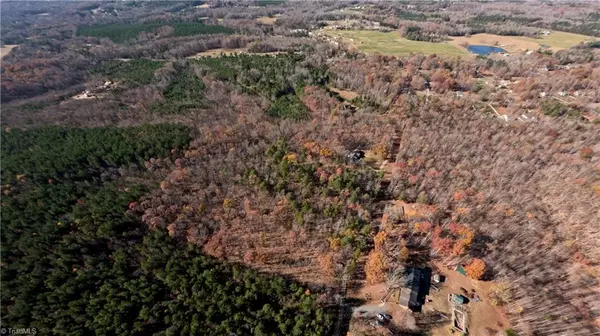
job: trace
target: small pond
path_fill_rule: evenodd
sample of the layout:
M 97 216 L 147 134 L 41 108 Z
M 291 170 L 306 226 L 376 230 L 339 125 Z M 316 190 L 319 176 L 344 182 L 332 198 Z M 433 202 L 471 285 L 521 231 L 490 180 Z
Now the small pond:
M 467 48 L 469 51 L 475 54 L 480 55 L 486 56 L 490 54 L 491 53 L 502 53 L 507 52 L 503 49 L 498 47 L 482 45 L 468 45 Z

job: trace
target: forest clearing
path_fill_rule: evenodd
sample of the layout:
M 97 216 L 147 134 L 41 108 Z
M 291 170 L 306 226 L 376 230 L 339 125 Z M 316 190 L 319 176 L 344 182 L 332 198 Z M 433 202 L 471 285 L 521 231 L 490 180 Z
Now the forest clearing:
M 577 45 L 581 43 L 592 41 L 597 41 L 599 38 L 590 36 L 578 34 L 568 32 L 552 31 L 548 31 L 551 33 L 547 35 L 543 34 L 537 38 L 522 36 L 515 36 L 515 38 L 519 40 L 528 41 L 536 43 L 550 46 L 555 51 L 566 49 Z
M 9 54 L 12 49 L 18 46 L 19 45 L 8 45 L 6 44 L 1 47 L 0 48 L 0 59 Z
M 344 90 L 338 89 L 334 87 L 329 87 L 330 90 L 337 93 L 338 94 L 344 99 L 347 101 L 350 101 L 360 96 L 360 94 L 356 92 L 347 90 Z
M 274 25 L 277 20 L 277 18 L 276 17 L 272 17 L 264 16 L 256 19 L 259 23 L 267 25 Z
M 471 335 L 484 335 L 492 333 L 491 330 L 495 330 L 499 333 L 509 329 L 509 323 L 505 313 L 501 307 L 494 306 L 490 298 L 494 294 L 490 294 L 501 285 L 494 282 L 487 282 L 474 280 L 442 265 L 438 264 L 440 272 L 446 277 L 444 284 L 440 286 L 439 291 L 430 291 L 432 301 L 424 305 L 423 314 L 442 312 L 450 316 L 451 312 L 450 305 L 447 299 L 449 294 L 464 294 L 463 287 L 468 293 L 477 295 L 478 301 L 471 300 L 465 306 L 469 319 L 468 327 Z M 431 331 L 433 336 L 451 335 L 447 326 L 441 326 Z
M 497 46 L 502 48 L 511 53 L 516 53 L 523 52 L 527 50 L 536 51 L 544 45 L 549 46 L 551 50 L 556 51 L 572 47 L 580 43 L 587 41 L 594 40 L 593 37 L 583 35 L 564 32 L 557 32 L 553 31 L 548 35 L 542 35 L 538 38 L 519 36 L 506 36 L 484 33 L 467 36 L 450 37 L 450 43 L 462 48 L 465 44 L 472 45 L 480 45 Z
M 337 37 L 341 38 L 352 47 L 367 53 L 378 53 L 396 56 L 401 56 L 413 53 L 422 53 L 427 55 L 432 54 L 448 56 L 466 56 L 471 55 L 467 51 L 452 44 L 444 42 L 440 43 L 435 43 L 409 40 L 400 36 L 397 32 L 384 32 L 372 30 L 337 30 L 323 29 L 323 33 L 335 38 Z
M 416 314 L 398 304 L 399 290 L 393 291 L 384 303 L 382 299 L 388 290 L 388 286 L 384 283 L 363 286 L 349 294 L 349 299 L 363 301 L 362 305 L 354 309 L 349 335 L 354 336 L 374 328 L 368 326 L 369 316 L 372 320 L 375 314 L 369 312 L 380 312 L 389 314 L 393 317 L 385 328 L 391 330 L 415 331 L 424 328 L 434 336 L 452 336 L 451 320 L 452 306 L 448 299 L 449 294 L 464 294 L 466 289 L 467 296 L 476 296 L 477 300 L 472 300 L 461 306 L 468 317 L 467 327 L 470 335 L 478 335 L 499 334 L 511 328 L 503 308 L 494 306 L 492 298 L 494 293 L 502 284 L 473 280 L 440 264 L 436 264 L 437 273 L 445 276 L 444 283 L 435 285 L 437 289 L 431 289 L 421 313 Z
M 497 46 L 505 50 L 510 53 L 517 53 L 529 50 L 538 50 L 540 45 L 533 41 L 522 40 L 509 36 L 503 36 L 484 33 L 480 34 L 476 34 L 468 37 L 466 36 L 450 37 L 450 43 L 458 47 L 463 48 L 467 45 L 478 45 Z

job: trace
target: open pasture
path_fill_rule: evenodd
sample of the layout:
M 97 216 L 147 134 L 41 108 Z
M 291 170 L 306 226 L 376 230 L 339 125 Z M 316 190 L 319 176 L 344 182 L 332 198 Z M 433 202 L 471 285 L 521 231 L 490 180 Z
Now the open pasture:
M 346 42 L 360 50 L 367 53 L 378 53 L 396 56 L 401 56 L 413 53 L 433 54 L 451 56 L 466 56 L 470 54 L 467 51 L 450 43 L 443 42 L 441 43 L 434 43 L 408 40 L 402 37 L 396 32 L 384 32 L 372 30 L 324 30 L 324 33 L 333 37 L 340 37 Z

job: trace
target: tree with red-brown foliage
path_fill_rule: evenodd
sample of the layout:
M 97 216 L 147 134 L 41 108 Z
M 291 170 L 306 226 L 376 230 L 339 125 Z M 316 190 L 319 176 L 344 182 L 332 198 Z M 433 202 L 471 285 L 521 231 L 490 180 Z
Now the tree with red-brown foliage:
M 368 256 L 365 266 L 366 279 L 367 283 L 372 284 L 379 283 L 384 281 L 387 268 L 384 257 L 382 253 L 378 251 L 371 251 Z
M 486 266 L 484 261 L 480 259 L 476 258 L 472 260 L 472 261 L 469 265 L 465 266 L 465 270 L 466 270 L 468 276 L 476 280 L 480 280 L 483 276 L 485 274 Z

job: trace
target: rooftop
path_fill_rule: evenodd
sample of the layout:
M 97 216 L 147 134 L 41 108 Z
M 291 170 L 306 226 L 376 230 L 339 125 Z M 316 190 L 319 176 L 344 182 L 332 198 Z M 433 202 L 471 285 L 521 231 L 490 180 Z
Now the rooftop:
M 400 292 L 399 301 L 399 305 L 406 307 L 414 311 L 420 311 L 423 304 L 425 303 L 426 297 L 429 293 L 429 289 L 431 285 L 431 269 L 427 268 L 413 268 L 411 267 L 406 269 L 404 279 L 404 285 Z

